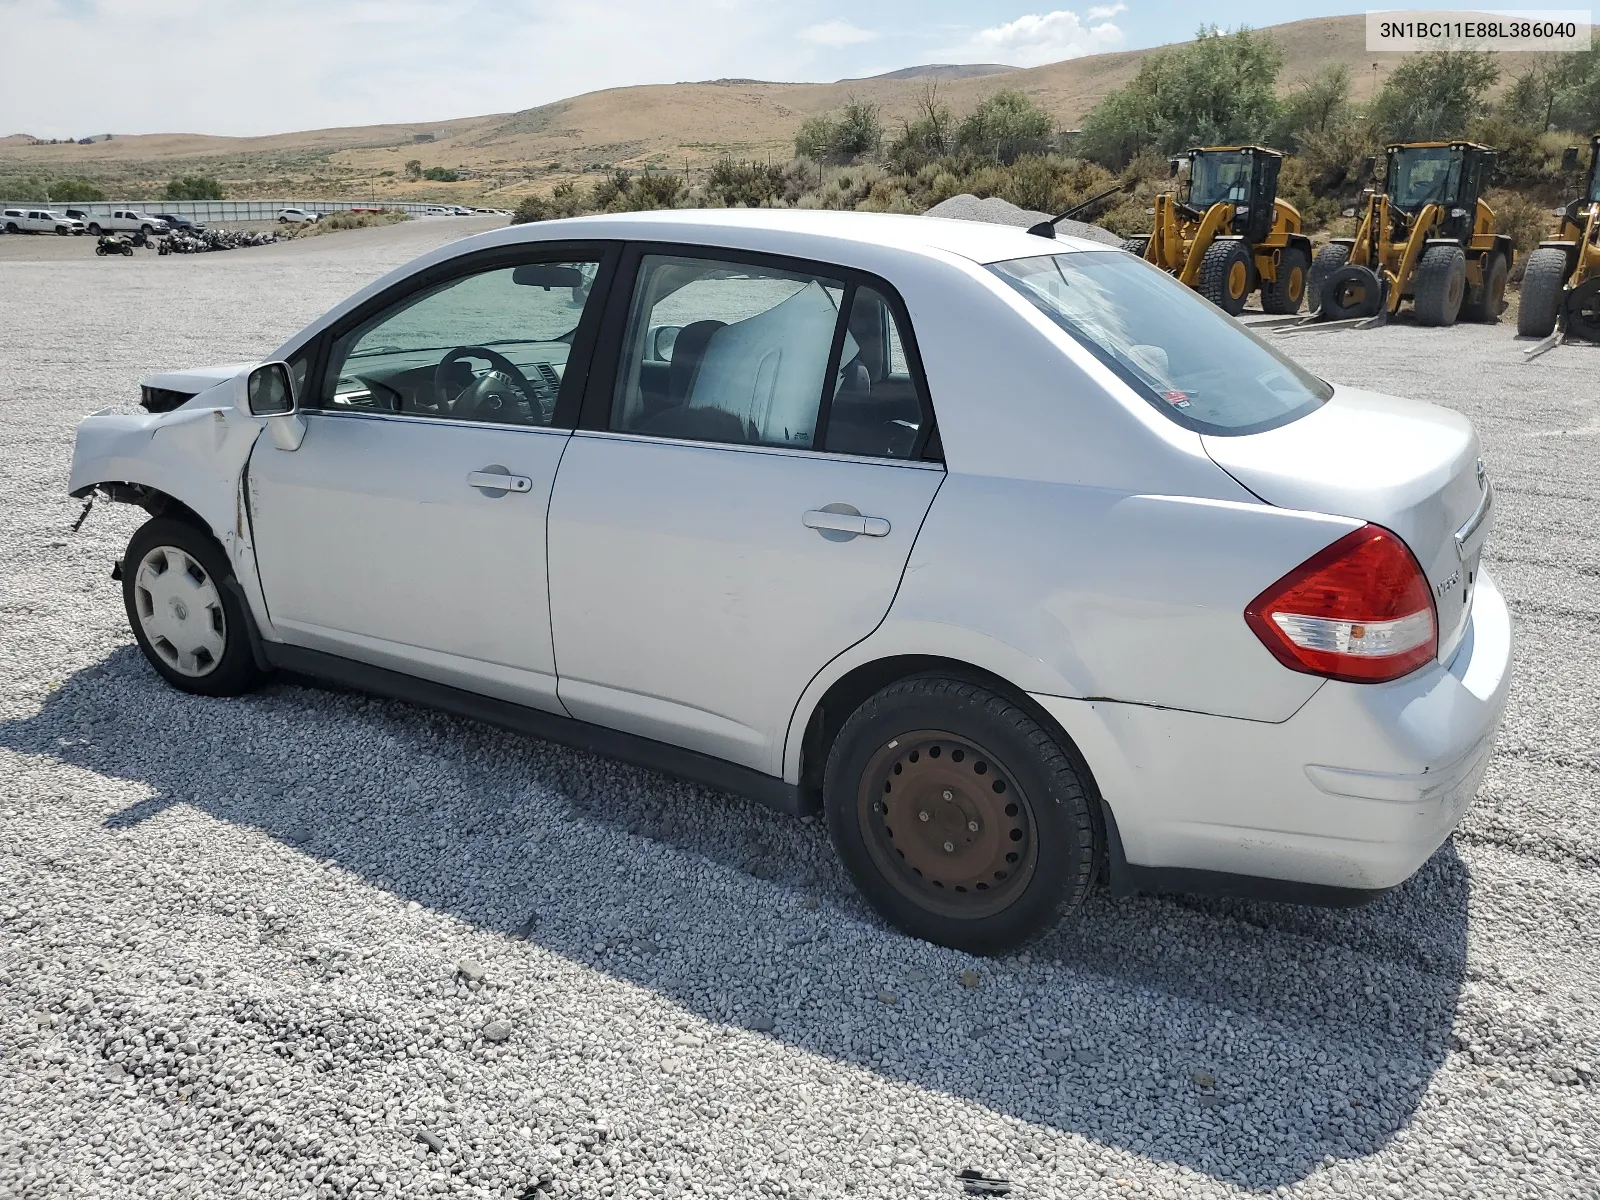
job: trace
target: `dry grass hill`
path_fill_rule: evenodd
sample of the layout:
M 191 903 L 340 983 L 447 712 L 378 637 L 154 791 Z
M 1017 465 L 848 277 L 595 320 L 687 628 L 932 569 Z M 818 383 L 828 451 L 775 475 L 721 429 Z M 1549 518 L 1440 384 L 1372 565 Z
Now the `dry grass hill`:
M 0 138 L 0 174 L 83 175 L 135 198 L 177 174 L 204 173 L 219 178 L 229 196 L 344 195 L 394 199 L 481 198 L 509 207 L 519 195 L 610 166 L 702 167 L 725 154 L 744 159 L 790 156 L 794 132 L 805 117 L 839 108 L 852 96 L 878 104 L 891 127 L 910 114 L 932 78 L 942 99 L 959 112 L 1000 88 L 1020 88 L 1056 116 L 1062 129 L 1072 128 L 1102 95 L 1131 79 L 1147 49 L 1073 59 L 1030 69 L 929 67 L 831 83 L 784 83 L 738 80 L 628 87 L 595 92 L 514 113 L 432 122 L 318 130 L 250 138 L 181 134 L 121 136 L 87 145 L 29 145 L 26 138 Z M 1370 95 L 1402 56 L 1367 52 L 1362 15 L 1288 22 L 1271 28 L 1284 53 L 1284 88 L 1332 62 L 1349 63 L 1358 101 Z M 468 173 L 462 183 L 408 182 L 403 167 L 410 159 Z

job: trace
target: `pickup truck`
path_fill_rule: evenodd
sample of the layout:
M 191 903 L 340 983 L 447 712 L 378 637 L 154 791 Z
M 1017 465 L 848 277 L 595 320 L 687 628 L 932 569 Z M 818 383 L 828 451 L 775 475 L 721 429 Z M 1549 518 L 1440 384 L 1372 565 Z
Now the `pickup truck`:
M 49 209 L 11 208 L 0 211 L 0 229 L 7 233 L 33 232 L 38 233 L 55 233 L 65 236 L 71 234 L 82 235 L 85 230 L 84 224 Z
M 159 218 L 134 209 L 119 209 L 113 211 L 109 218 L 96 216 L 88 223 L 88 232 L 95 235 L 111 232 L 133 232 L 142 231 L 147 235 L 168 233 L 169 229 L 167 223 Z

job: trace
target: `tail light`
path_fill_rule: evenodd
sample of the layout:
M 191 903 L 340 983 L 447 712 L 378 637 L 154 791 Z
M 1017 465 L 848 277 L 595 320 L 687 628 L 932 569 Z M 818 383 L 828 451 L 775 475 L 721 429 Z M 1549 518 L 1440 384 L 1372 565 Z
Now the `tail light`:
M 1334 542 L 1265 590 L 1247 607 L 1244 618 L 1265 646 L 1285 665 L 1295 670 L 1351 682 L 1386 682 L 1410 673 L 1437 656 L 1437 620 L 1432 591 L 1415 557 L 1399 537 L 1383 527 L 1369 524 Z

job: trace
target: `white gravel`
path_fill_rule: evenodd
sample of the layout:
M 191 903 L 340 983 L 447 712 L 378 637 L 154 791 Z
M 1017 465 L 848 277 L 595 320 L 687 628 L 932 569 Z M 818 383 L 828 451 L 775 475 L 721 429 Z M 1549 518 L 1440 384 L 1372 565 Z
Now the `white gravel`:
M 896 936 L 873 919 L 840 876 L 820 827 L 622 766 L 400 705 L 279 683 L 238 702 L 189 698 L 164 687 L 132 648 L 109 567 L 142 514 L 108 505 L 69 535 L 79 506 L 63 494 L 74 421 L 87 410 L 131 399 L 142 373 L 259 354 L 366 279 L 468 226 L 419 223 L 188 259 L 0 261 L 0 1046 L 0 1197 L 959 1196 L 962 1167 L 1014 1180 L 1016 1197 L 1595 1197 L 1600 1176 L 1600 972 L 1595 951 L 1600 880 L 1600 599 L 1600 349 L 1564 348 L 1526 366 L 1507 327 L 1313 334 L 1291 343 L 1304 362 L 1332 377 L 1454 404 L 1477 420 L 1503 504 L 1488 556 L 1516 612 L 1519 672 L 1500 751 L 1463 829 L 1407 887 L 1367 909 L 1335 912 L 1219 901 L 1093 898 L 1082 917 L 1021 958 L 983 962 Z
M 923 215 L 937 217 L 987 222 L 1026 228 L 1049 219 L 1053 215 L 1021 208 L 999 197 L 979 198 L 971 194 L 961 194 L 947 198 L 926 211 Z M 1088 223 L 1067 218 L 1055 223 L 1059 236 L 1077 237 L 1110 245 L 1121 245 L 1123 240 L 1104 228 Z

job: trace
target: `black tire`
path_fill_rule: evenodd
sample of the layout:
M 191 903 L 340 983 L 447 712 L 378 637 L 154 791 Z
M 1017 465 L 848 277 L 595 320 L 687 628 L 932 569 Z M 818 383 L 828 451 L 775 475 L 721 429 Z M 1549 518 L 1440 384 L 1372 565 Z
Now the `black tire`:
M 151 236 L 154 232 L 152 226 L 148 224 L 142 224 L 140 227 L 140 231 L 147 237 Z
M 1198 279 L 1198 291 L 1207 299 L 1230 315 L 1235 316 L 1242 312 L 1254 286 L 1255 278 L 1253 258 L 1248 245 L 1241 240 L 1213 241 L 1202 258 Z
M 67 227 L 57 226 L 55 230 L 58 236 L 69 236 L 71 231 Z
M 1461 311 L 1462 319 L 1483 323 L 1496 323 L 1505 308 L 1505 293 L 1511 267 L 1506 256 L 1494 250 L 1484 256 L 1481 267 L 1483 281 L 1480 285 L 1468 287 Z
M 1567 334 L 1571 337 L 1591 342 L 1600 342 L 1600 276 L 1591 276 L 1572 289 L 1565 297 Z
M 212 696 L 234 696 L 251 690 L 263 679 L 250 647 L 249 622 L 235 578 L 222 549 L 208 533 L 187 522 L 159 516 L 145 523 L 131 538 L 122 565 L 124 602 L 131 629 L 147 660 L 168 683 L 184 692 Z M 159 606 L 185 625 L 192 616 L 197 632 L 207 628 L 221 639 L 221 653 L 201 659 L 197 653 L 189 656 L 199 674 L 179 668 L 184 653 L 170 642 L 160 648 L 147 630 L 145 612 L 153 614 Z M 160 556 L 164 569 L 150 579 L 152 583 L 176 567 L 187 572 L 189 586 L 211 588 L 190 606 L 168 602 L 141 577 L 141 568 L 151 556 Z M 176 549 L 200 571 L 203 583 L 186 566 L 162 553 Z
M 1123 241 L 1122 249 L 1141 258 L 1145 255 L 1150 240 L 1150 236 L 1134 236 Z
M 1287 246 L 1280 254 L 1276 272 L 1277 278 L 1272 281 L 1263 281 L 1261 285 L 1261 302 L 1264 313 L 1277 315 L 1291 315 L 1299 312 L 1305 298 L 1309 265 L 1305 251 Z
M 130 244 L 124 244 L 121 248 L 121 253 L 125 256 L 134 256 L 134 247 Z
M 1366 267 L 1348 263 L 1334 270 L 1323 280 L 1320 298 L 1315 301 L 1323 318 L 1334 321 L 1371 318 L 1378 315 L 1385 303 L 1384 286 L 1376 273 Z
M 1440 327 L 1453 325 L 1460 315 L 1466 292 L 1466 253 L 1459 245 L 1435 245 L 1425 247 L 1415 269 L 1413 288 L 1413 310 L 1419 322 L 1425 326 Z
M 8 234 L 16 234 L 20 232 L 19 228 L 15 222 L 6 222 L 5 229 Z
M 98 256 L 106 256 L 107 252 L 106 247 L 97 245 L 95 249 L 95 254 Z
M 1543 247 L 1532 252 L 1526 262 L 1521 288 L 1518 321 L 1518 335 L 1543 338 L 1554 332 L 1561 310 L 1568 267 L 1567 252 L 1557 247 Z
M 1349 261 L 1350 247 L 1340 244 L 1329 244 L 1318 251 L 1312 263 L 1307 283 L 1308 302 L 1314 309 L 1320 305 L 1326 283 L 1333 273 Z
M 943 676 L 919 676 L 895 682 L 868 699 L 846 722 L 831 747 L 824 778 L 824 802 L 832 842 L 859 889 L 882 917 L 909 935 L 971 953 L 989 955 L 1009 952 L 1044 934 L 1083 902 L 1095 877 L 1103 838 L 1097 797 L 1076 755 L 1015 702 L 981 684 Z M 949 863 L 950 884 L 933 876 L 935 860 Z M 906 805 L 898 845 L 891 825 L 901 804 Z M 896 795 L 890 786 L 899 779 L 909 780 Z M 926 873 L 912 866 L 918 860 L 931 865 Z
M 102 228 L 97 222 L 90 222 L 87 227 L 89 233 L 97 237 L 104 233 Z

